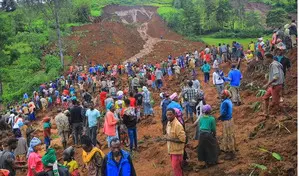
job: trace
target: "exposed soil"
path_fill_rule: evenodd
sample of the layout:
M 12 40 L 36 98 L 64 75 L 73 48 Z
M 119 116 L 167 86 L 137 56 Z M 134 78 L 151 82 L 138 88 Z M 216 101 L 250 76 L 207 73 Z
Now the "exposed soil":
M 289 54 L 292 64 L 292 66 L 288 74 L 286 85 L 287 87 L 283 105 L 285 111 L 277 115 L 267 119 L 258 112 L 254 112 L 251 107 L 251 103 L 262 100 L 256 97 L 256 91 L 250 87 L 242 86 L 241 96 L 244 104 L 238 107 L 234 107 L 233 115 L 235 126 L 236 141 L 238 150 L 236 157 L 233 161 L 225 161 L 224 163 L 204 170 L 200 169 L 203 163 L 197 161 L 196 147 L 198 142 L 192 139 L 195 131 L 188 122 L 186 127 L 189 140 L 187 147 L 187 152 L 190 158 L 189 165 L 186 169 L 185 174 L 189 176 L 208 175 L 218 176 L 223 175 L 249 175 L 254 169 L 251 165 L 253 163 L 262 164 L 268 167 L 268 170 L 263 172 L 256 168 L 253 175 L 295 175 L 297 164 L 297 75 L 297 52 L 294 48 Z M 106 62 L 115 63 L 122 61 L 132 60 L 139 57 L 141 62 L 154 62 L 164 60 L 170 52 L 174 57 L 187 51 L 193 51 L 195 48 L 200 49 L 205 45 L 201 43 L 184 40 L 184 38 L 168 29 L 161 19 L 156 15 L 156 8 L 150 7 L 133 7 L 109 6 L 104 9 L 104 14 L 99 23 L 96 23 L 73 28 L 74 34 L 67 37 L 68 43 L 77 43 L 77 49 L 68 48 L 68 53 L 75 56 L 79 52 L 88 59 L 76 58 L 73 64 L 80 63 L 93 62 L 102 63 Z M 138 138 L 140 149 L 139 153 L 133 153 L 133 162 L 138 175 L 170 176 L 172 172 L 169 155 L 167 153 L 166 143 L 159 140 L 162 136 L 161 111 L 159 107 L 159 92 L 154 92 L 155 106 L 154 105 L 155 116 L 145 120 L 138 124 Z M 216 88 L 210 84 L 203 84 L 203 74 L 197 70 L 205 95 L 207 103 L 212 106 L 215 118 L 219 116 L 219 100 L 215 98 L 216 92 Z M 170 93 L 182 91 L 180 86 L 184 80 L 190 79 L 190 72 L 184 71 L 179 80 L 168 81 L 164 80 L 166 85 L 163 89 Z M 242 68 L 244 76 L 243 84 L 247 84 L 255 81 L 253 87 L 264 84 L 264 74 L 251 74 L 245 73 L 245 64 Z M 278 153 L 283 157 L 283 161 L 277 161 L 268 153 L 264 153 L 259 150 L 259 147 Z M 221 122 L 217 122 L 217 137 L 221 145 L 222 126 Z M 76 158 L 82 167 L 81 149 L 77 149 Z M 230 65 L 223 64 L 222 68 L 227 75 Z M 106 141 L 101 129 L 100 141 L 103 145 Z M 53 142 L 56 143 L 58 148 L 60 144 L 59 139 L 54 139 Z M 48 116 L 54 116 L 56 112 L 49 112 Z M 104 152 L 108 152 L 107 147 L 103 146 Z M 87 175 L 85 171 L 81 170 L 82 175 Z M 220 154 L 220 159 L 223 159 L 224 154 Z M 61 155 L 61 149 L 57 152 Z M 161 34 L 163 37 L 162 41 L 160 38 Z M 96 46 L 91 45 L 96 42 Z

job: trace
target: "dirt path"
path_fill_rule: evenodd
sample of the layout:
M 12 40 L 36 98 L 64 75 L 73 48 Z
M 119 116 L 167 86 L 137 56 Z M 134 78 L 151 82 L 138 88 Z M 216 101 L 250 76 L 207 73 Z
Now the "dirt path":
M 132 25 L 137 25 L 137 30 L 140 35 L 140 36 L 145 42 L 144 46 L 143 44 L 143 49 L 139 51 L 140 52 L 136 54 L 125 61 L 123 62 L 135 62 L 138 58 L 142 58 L 147 55 L 151 53 L 154 49 L 154 47 L 157 43 L 162 42 L 167 42 L 178 43 L 177 41 L 173 40 L 169 40 L 158 38 L 151 37 L 148 33 L 148 28 L 149 22 L 152 18 L 154 14 L 154 12 L 150 10 L 146 10 L 146 9 L 142 7 L 140 8 L 134 8 L 129 10 L 121 11 L 116 11 L 114 12 L 120 19 L 123 23 Z M 143 15 L 143 19 L 142 20 L 138 20 L 138 15 Z M 139 23 L 142 22 L 141 24 Z

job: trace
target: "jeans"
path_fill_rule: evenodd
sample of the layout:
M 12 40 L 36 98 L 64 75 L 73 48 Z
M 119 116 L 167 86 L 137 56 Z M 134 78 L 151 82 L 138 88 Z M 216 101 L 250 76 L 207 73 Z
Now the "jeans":
M 92 127 L 89 127 L 88 130 L 88 135 L 92 142 L 95 147 L 97 143 L 97 131 L 98 127 L 96 126 Z
M 186 107 L 186 116 L 188 119 L 189 114 L 191 119 L 193 122 L 193 120 L 194 106 L 191 106 L 189 102 L 187 102 Z
M 83 127 L 83 123 L 81 122 L 77 123 L 73 123 L 72 125 L 72 129 L 73 139 L 75 145 L 78 145 L 81 137 L 82 135 Z
M 133 143 L 135 145 L 135 149 L 137 149 L 137 129 L 135 128 L 128 128 L 128 133 L 130 141 L 130 151 L 132 151 L 133 147 Z
M 209 81 L 210 74 L 208 73 L 204 73 L 204 82 L 206 83 L 210 82 Z
M 162 86 L 163 84 L 163 83 L 161 79 L 157 79 L 159 80 L 156 80 L 156 85 L 159 90 Z
M 46 149 L 48 149 L 48 147 L 49 147 L 51 142 L 50 137 L 45 137 L 44 140 L 45 146 L 46 144 Z

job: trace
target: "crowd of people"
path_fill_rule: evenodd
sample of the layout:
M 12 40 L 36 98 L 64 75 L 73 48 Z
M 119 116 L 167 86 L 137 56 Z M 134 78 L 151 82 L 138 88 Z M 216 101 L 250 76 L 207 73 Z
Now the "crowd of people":
M 219 163 L 218 157 L 220 153 L 220 149 L 225 152 L 225 159 L 230 160 L 234 159 L 236 152 L 236 147 L 233 117 L 233 106 L 241 106 L 240 86 L 242 81 L 241 62 L 266 59 L 270 63 L 269 70 L 269 82 L 263 87 L 268 90 L 264 97 L 265 103 L 265 115 L 269 116 L 269 106 L 271 97 L 274 109 L 279 111 L 279 103 L 284 100 L 281 99 L 287 71 L 290 67 L 290 60 L 284 56 L 291 40 L 291 48 L 296 46 L 293 29 L 295 22 L 284 28 L 289 30 L 289 35 L 280 35 L 281 28 L 274 33 L 271 42 L 265 42 L 260 37 L 256 43 L 252 41 L 248 46 L 248 51 L 239 43 L 234 41 L 231 48 L 229 44 L 223 44 L 208 46 L 200 51 L 196 49 L 192 53 L 188 53 L 175 57 L 169 54 L 166 60 L 154 63 L 141 63 L 140 61 L 114 64 L 95 64 L 70 66 L 68 73 L 48 83 L 41 84 L 38 90 L 32 93 L 32 97 L 25 92 L 22 103 L 8 104 L 7 113 L 2 115 L 0 125 L 2 132 L 2 139 L 9 139 L 1 141 L 0 164 L 1 171 L 4 175 L 15 176 L 17 169 L 27 169 L 27 176 L 46 175 L 80 175 L 80 169 L 75 157 L 75 148 L 82 148 L 82 158 L 89 175 L 106 175 L 110 176 L 119 175 L 136 175 L 131 156 L 132 152 L 139 152 L 137 136 L 138 135 L 137 124 L 144 119 L 155 117 L 153 92 L 160 93 L 161 120 L 163 140 L 167 141 L 167 149 L 170 156 L 172 168 L 175 176 L 183 176 L 183 167 L 188 161 L 188 154 L 185 149 L 188 142 L 188 137 L 186 133 L 186 124 L 190 121 L 196 132 L 194 139 L 200 141 L 198 145 L 198 160 L 206 163 L 205 168 Z M 216 118 L 212 115 L 212 108 L 205 99 L 204 91 L 201 84 L 211 85 L 210 81 L 215 86 L 217 93 L 214 98 L 219 98 L 220 116 Z M 64 149 L 62 163 L 58 161 L 55 149 L 51 146 L 53 122 L 55 123 L 61 143 Z M 190 80 L 185 80 L 180 92 L 171 92 L 165 86 L 165 82 L 180 78 L 182 72 L 188 72 Z M 42 118 L 43 141 L 35 134 L 36 129 L 37 111 L 43 115 L 53 111 L 58 113 L 54 116 L 46 116 Z M 219 119 L 223 125 L 223 141 L 221 146 L 218 145 L 216 132 L 216 123 Z M 107 143 L 99 143 L 99 129 L 103 129 L 110 152 L 106 154 L 99 148 Z M 223 62 L 228 62 L 231 68 L 226 75 L 221 67 Z M 46 152 L 42 157 L 39 153 L 44 143 Z M 197 76 L 202 72 L 204 83 L 200 83 Z M 225 84 L 229 84 L 229 89 L 225 90 Z M 73 140 L 71 146 L 69 140 L 70 136 Z

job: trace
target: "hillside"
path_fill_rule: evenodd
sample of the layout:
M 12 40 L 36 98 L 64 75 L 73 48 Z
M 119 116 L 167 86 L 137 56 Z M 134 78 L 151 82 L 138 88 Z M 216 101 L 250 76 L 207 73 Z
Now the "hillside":
M 244 104 L 239 107 L 235 107 L 233 116 L 236 126 L 236 135 L 238 150 L 236 159 L 232 161 L 227 161 L 214 167 L 204 170 L 198 169 L 203 163 L 197 162 L 196 147 L 197 141 L 191 140 L 195 130 L 187 124 L 189 143 L 187 147 L 187 151 L 190 157 L 189 165 L 187 175 L 247 175 L 254 170 L 255 174 L 263 172 L 252 167 L 252 163 L 262 164 L 268 167 L 267 171 L 262 173 L 269 175 L 285 175 L 289 173 L 293 176 L 297 166 L 297 127 L 296 123 L 297 111 L 297 77 L 293 76 L 288 77 L 287 84 L 288 89 L 283 105 L 286 112 L 267 119 L 258 112 L 254 112 L 251 106 L 254 102 L 263 100 L 256 97 L 256 89 L 249 88 L 244 85 L 253 82 L 254 86 L 263 85 L 264 81 L 264 74 L 246 72 L 244 64 L 243 74 L 247 75 L 243 81 L 243 88 L 241 94 Z M 168 29 L 161 19 L 156 13 L 156 8 L 150 7 L 135 7 L 109 6 L 103 9 L 105 10 L 100 22 L 74 28 L 75 34 L 68 37 L 68 40 L 78 42 L 81 53 L 95 63 L 112 63 L 139 58 L 141 62 L 149 62 L 153 63 L 165 59 L 170 52 L 173 56 L 204 47 L 202 43 L 187 41 L 181 36 Z M 149 171 L 153 175 L 167 175 L 171 172 L 170 161 L 167 153 L 166 144 L 163 142 L 157 142 L 161 135 L 160 114 L 158 92 L 154 92 L 156 103 L 155 109 L 156 113 L 154 118 L 145 120 L 138 127 L 138 140 L 143 142 L 140 146 L 141 151 L 134 154 L 134 164 L 138 175 L 148 175 Z M 213 98 L 217 90 L 209 85 L 203 85 L 207 101 L 213 108 L 215 117 L 219 116 L 219 102 Z M 288 54 L 292 61 L 292 67 L 289 75 L 296 75 L 297 71 L 297 53 L 295 49 Z M 165 90 L 169 92 L 180 92 L 179 85 L 182 83 L 177 80 L 172 82 L 166 82 Z M 268 154 L 260 151 L 259 147 L 278 153 L 282 156 L 283 161 L 278 162 Z M 221 130 L 222 126 L 220 122 L 217 125 L 217 132 L 218 140 L 221 141 Z M 229 65 L 223 65 L 226 74 L 229 69 Z M 93 41 L 106 41 L 104 42 L 97 42 L 97 45 L 92 46 Z M 86 33 L 78 39 L 77 33 Z M 185 77 L 181 77 L 180 80 L 189 79 L 185 72 Z M 74 63 L 86 61 L 83 59 L 78 59 Z M 202 73 L 200 73 L 198 78 L 202 81 Z M 104 142 L 104 136 L 101 136 L 101 142 Z M 68 50 L 70 55 L 75 52 Z M 121 27 L 121 32 L 118 31 L 119 27 Z M 111 31 L 115 31 L 112 36 Z M 113 45 L 111 41 L 116 41 Z M 106 53 L 106 49 L 111 52 Z M 158 37 L 163 36 L 162 40 Z M 223 158 L 222 154 L 219 158 Z

